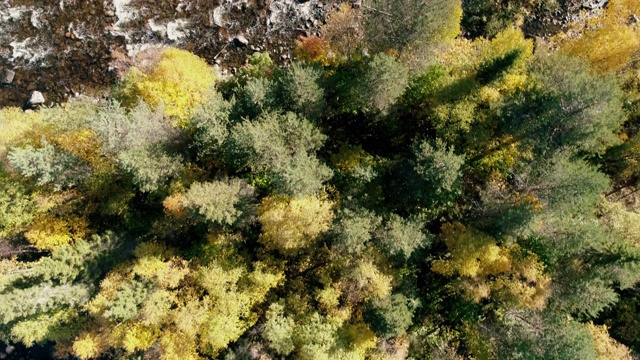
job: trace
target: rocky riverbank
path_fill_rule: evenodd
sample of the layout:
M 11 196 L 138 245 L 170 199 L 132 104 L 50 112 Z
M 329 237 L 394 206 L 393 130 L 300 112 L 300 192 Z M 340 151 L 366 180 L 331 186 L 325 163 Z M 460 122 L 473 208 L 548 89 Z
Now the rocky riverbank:
M 293 40 L 300 35 L 317 33 L 324 19 L 326 9 L 334 5 L 335 0 L 312 0 L 304 2 L 291 0 L 76 0 L 0 0 L 0 75 L 0 106 L 21 106 L 32 91 L 42 91 L 48 104 L 60 102 L 79 93 L 105 97 L 110 87 L 139 51 L 152 47 L 173 46 L 187 49 L 203 57 L 220 68 L 222 74 L 235 72 L 243 63 L 247 54 L 256 51 L 269 51 L 275 61 L 286 62 L 291 58 Z

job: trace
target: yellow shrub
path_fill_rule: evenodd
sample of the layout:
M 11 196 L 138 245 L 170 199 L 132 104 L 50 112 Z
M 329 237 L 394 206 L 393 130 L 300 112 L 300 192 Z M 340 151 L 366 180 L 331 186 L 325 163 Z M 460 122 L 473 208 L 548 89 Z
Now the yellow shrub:
M 573 24 L 571 32 L 578 35 L 570 37 L 566 34 L 561 34 L 554 39 L 560 46 L 560 51 L 566 54 L 582 58 L 588 61 L 600 72 L 614 72 L 622 69 L 635 59 L 640 58 L 640 27 L 630 21 L 632 14 L 640 14 L 640 2 L 636 0 L 611 0 L 601 16 L 589 19 L 583 24 Z
M 32 129 L 33 124 L 37 122 L 40 118 L 40 114 L 34 112 L 26 113 L 19 108 L 11 107 L 0 109 L 0 157 L 4 157 L 9 148 L 14 142 L 22 139 L 25 133 Z
M 163 106 L 165 115 L 174 119 L 175 126 L 185 126 L 192 115 L 197 105 L 204 102 L 208 91 L 215 85 L 216 77 L 214 70 L 206 64 L 204 60 L 186 51 L 173 48 L 168 48 L 162 52 L 161 59 L 152 70 L 146 72 L 136 68 L 132 68 L 127 75 L 121 88 L 121 100 L 128 105 L 135 104 L 138 97 L 152 106 Z
M 332 209 L 333 203 L 325 199 L 310 195 L 297 198 L 290 198 L 286 196 L 272 196 L 264 199 L 259 209 L 259 220 L 262 225 L 263 233 L 260 237 L 261 241 L 269 247 L 277 249 L 284 253 L 293 253 L 311 244 L 319 234 L 327 230 L 334 216 Z
M 594 345 L 598 360 L 631 360 L 632 358 L 630 349 L 626 347 L 626 346 L 611 338 L 605 325 L 599 326 L 590 322 L 587 326 L 593 337 L 594 341 Z
M 73 217 L 69 219 L 62 219 L 50 216 L 44 216 L 36 221 L 29 231 L 25 233 L 26 239 L 36 247 L 40 249 L 52 249 L 61 245 L 65 245 L 77 239 L 85 237 L 87 228 L 87 224 L 84 219 L 77 217 Z
M 74 355 L 82 359 L 89 359 L 97 357 L 101 352 L 101 348 L 99 339 L 98 339 L 91 334 L 87 334 L 74 341 L 72 347 Z
M 135 324 L 126 330 L 123 341 L 123 347 L 127 352 L 131 353 L 140 350 L 145 350 L 149 348 L 153 345 L 155 341 L 158 337 L 159 333 L 140 324 Z
M 432 270 L 446 276 L 460 276 L 456 283 L 465 296 L 476 302 L 490 297 L 499 302 L 508 304 L 515 307 L 542 310 L 545 306 L 550 293 L 551 278 L 544 272 L 544 266 L 533 253 L 524 252 L 517 244 L 498 246 L 495 240 L 490 236 L 466 227 L 459 223 L 443 225 L 442 236 L 449 251 L 446 258 L 434 261 L 432 265 Z

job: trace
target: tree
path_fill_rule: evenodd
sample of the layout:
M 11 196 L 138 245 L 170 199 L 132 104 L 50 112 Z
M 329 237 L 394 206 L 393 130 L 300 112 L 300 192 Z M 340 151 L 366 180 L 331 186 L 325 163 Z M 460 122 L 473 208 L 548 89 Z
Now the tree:
M 546 301 L 550 294 L 550 285 L 551 279 L 544 271 L 544 266 L 534 254 L 525 252 L 517 245 L 498 246 L 493 238 L 487 235 L 465 227 L 461 223 L 443 225 L 442 236 L 449 251 L 446 258 L 433 261 L 432 270 L 437 273 L 447 276 L 459 275 L 460 280 L 455 286 L 476 303 L 487 297 L 512 307 L 542 309 L 546 306 Z
M 258 219 L 262 225 L 262 234 L 259 239 L 269 248 L 276 249 L 285 254 L 293 254 L 310 246 L 320 234 L 328 230 L 334 215 L 332 209 L 333 203 L 324 198 L 310 195 L 304 197 L 294 198 L 275 195 L 264 199 L 258 210 Z
M 423 141 L 415 151 L 416 159 L 415 170 L 436 196 L 444 196 L 449 193 L 455 192 L 459 184 L 460 173 L 464 160 L 462 156 L 455 154 L 453 148 L 447 148 L 443 141 L 436 140 L 435 148 L 427 141 Z
M 53 249 L 50 255 L 24 266 L 20 271 L 2 272 L 3 280 L 0 284 L 0 323 L 2 327 L 1 333 L 4 338 L 20 341 L 29 347 L 33 342 L 60 341 L 70 341 L 76 334 L 78 326 L 82 321 L 76 315 L 81 307 L 88 303 L 95 282 L 109 266 L 112 251 L 120 244 L 119 238 L 113 234 L 108 233 L 102 236 L 94 236 L 88 241 L 78 240 L 73 244 L 66 244 Z M 15 288 L 14 284 L 22 284 Z
M 597 355 L 597 360 L 603 360 L 607 359 L 616 360 L 631 360 L 632 358 L 630 349 L 625 346 L 614 339 L 610 337 L 607 327 L 604 325 L 599 326 L 592 323 L 586 324 L 593 337 L 594 341 L 594 345 Z
M 506 323 L 489 326 L 484 332 L 491 334 L 492 339 L 495 343 L 495 354 L 497 358 L 558 359 L 576 359 L 597 359 L 597 355 L 594 347 L 593 338 L 587 327 L 573 319 L 559 318 L 549 314 L 534 314 L 530 312 L 512 312 L 506 316 Z
M 601 15 L 588 19 L 584 25 L 573 24 L 574 29 L 580 36 L 569 37 L 564 34 L 559 35 L 557 41 L 561 44 L 560 52 L 586 60 L 596 69 L 600 72 L 615 72 L 623 69 L 640 56 L 640 32 L 629 19 L 640 11 L 640 8 L 636 2 L 629 0 L 615 0 L 609 2 Z
M 253 194 L 253 188 L 240 179 L 231 179 L 230 180 L 192 184 L 188 190 L 182 197 L 182 204 L 186 209 L 191 209 L 194 213 L 212 223 L 231 226 L 241 217 L 247 217 L 248 208 Z
M 301 63 L 294 63 L 280 74 L 277 78 L 277 99 L 276 104 L 280 105 L 283 109 L 294 112 L 301 115 L 305 118 L 312 120 L 318 119 L 325 109 L 324 90 L 320 84 L 324 72 L 319 68 Z
M 147 69 L 131 68 L 125 78 L 118 95 L 119 99 L 127 106 L 134 106 L 138 101 L 138 97 L 153 106 L 162 106 L 165 115 L 174 119 L 174 126 L 186 126 L 197 105 L 204 103 L 206 92 L 215 85 L 216 76 L 212 68 L 208 66 L 204 60 L 186 51 L 172 48 L 162 50 L 157 61 Z M 152 59 L 155 54 L 150 54 Z
M 265 340 L 269 342 L 269 346 L 279 354 L 285 356 L 289 355 L 295 348 L 293 337 L 295 326 L 294 320 L 291 318 L 284 315 L 284 307 L 280 304 L 276 303 L 272 303 L 269 307 L 266 313 L 266 319 L 265 328 L 261 335 Z
M 8 176 L 0 171 L 0 237 L 11 237 L 22 230 L 34 220 L 35 216 L 36 205 L 33 200 L 28 194 L 25 188 L 18 183 L 10 180 Z
M 232 168 L 242 171 L 250 170 L 254 176 L 266 176 L 278 192 L 294 195 L 305 195 L 317 192 L 325 181 L 330 177 L 331 171 L 314 156 L 314 152 L 319 149 L 326 137 L 314 126 L 309 122 L 300 118 L 292 113 L 281 114 L 273 113 L 265 113 L 254 121 L 246 120 L 234 126 L 226 146 L 226 163 Z
M 160 149 L 153 147 L 143 147 L 133 149 L 120 153 L 118 158 L 120 166 L 130 173 L 133 177 L 134 182 L 142 192 L 152 192 L 157 190 L 167 182 L 171 178 L 177 175 L 183 167 L 182 161 L 181 157 L 169 155 L 165 153 Z
M 364 251 L 380 223 L 381 219 L 370 212 L 362 209 L 354 210 L 345 209 L 340 212 L 338 217 L 332 227 L 332 232 L 335 237 L 335 242 L 333 247 L 341 253 L 352 255 L 362 255 Z
M 405 219 L 396 214 L 391 214 L 384 226 L 383 230 L 379 231 L 377 236 L 381 244 L 390 255 L 395 256 L 399 255 L 406 259 L 408 259 L 414 251 L 421 247 L 427 247 L 431 239 L 423 232 L 423 223 L 417 218 Z
M 456 37 L 460 30 L 459 24 L 462 13 L 461 1 L 452 1 L 432 0 L 426 1 L 404 0 L 388 1 L 374 0 L 363 7 L 365 11 L 364 25 L 366 40 L 371 49 L 377 52 L 392 49 L 400 51 L 406 49 L 415 51 L 419 54 L 423 54 L 429 48 Z
M 365 314 L 365 318 L 375 332 L 384 337 L 395 337 L 404 335 L 409 327 L 413 324 L 413 313 L 414 309 L 410 300 L 401 294 L 394 294 L 389 297 L 382 299 L 377 299 L 371 302 Z
M 229 134 L 230 121 L 229 116 L 230 116 L 233 104 L 223 99 L 219 93 L 211 92 L 207 98 L 204 104 L 200 105 L 195 108 L 193 117 L 190 121 L 191 130 L 193 141 L 192 145 L 196 150 L 200 159 L 212 158 L 218 160 L 221 155 L 223 149 L 223 145 Z
M 394 57 L 383 53 L 380 53 L 375 55 L 369 64 L 362 82 L 362 86 L 359 90 L 362 98 L 363 106 L 370 111 L 386 113 L 389 107 L 394 104 L 399 97 L 403 94 L 408 83 L 408 69 Z
M 533 66 L 531 75 L 534 86 L 517 94 L 503 110 L 503 129 L 516 136 L 517 140 L 522 141 L 531 146 L 540 154 L 551 153 L 564 149 L 594 153 L 602 153 L 607 147 L 617 144 L 620 140 L 615 136 L 624 120 L 621 91 L 613 79 L 589 74 L 588 66 L 581 61 L 557 55 L 540 58 Z
M 118 102 L 109 102 L 97 107 L 97 112 L 87 125 L 96 133 L 101 144 L 101 150 L 103 154 L 112 157 L 116 156 L 128 150 L 151 146 L 160 146 L 175 141 L 179 138 L 180 132 L 173 128 L 170 122 L 164 118 L 161 111 L 141 102 L 129 109 L 122 107 Z
M 9 151 L 8 158 L 10 165 L 22 175 L 28 178 L 33 178 L 37 186 L 42 186 L 50 184 L 55 189 L 59 190 L 76 186 L 80 184 L 88 175 L 89 167 L 77 157 L 66 152 L 60 151 L 43 139 L 43 146 L 38 148 L 28 145 L 23 148 L 14 148 Z

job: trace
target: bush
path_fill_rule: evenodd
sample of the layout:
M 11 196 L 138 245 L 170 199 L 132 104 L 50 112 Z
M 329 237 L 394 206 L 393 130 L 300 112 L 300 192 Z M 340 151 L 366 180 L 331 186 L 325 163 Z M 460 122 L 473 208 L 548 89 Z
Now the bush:
M 215 85 L 216 76 L 212 68 L 208 66 L 204 60 L 189 52 L 173 48 L 169 48 L 162 51 L 160 60 L 149 71 L 133 67 L 126 76 L 123 84 L 119 91 L 118 97 L 125 105 L 130 106 L 134 105 L 138 102 L 138 98 L 153 106 L 162 106 L 165 115 L 174 119 L 174 126 L 185 126 L 192 115 L 197 105 L 205 101 L 206 92 Z

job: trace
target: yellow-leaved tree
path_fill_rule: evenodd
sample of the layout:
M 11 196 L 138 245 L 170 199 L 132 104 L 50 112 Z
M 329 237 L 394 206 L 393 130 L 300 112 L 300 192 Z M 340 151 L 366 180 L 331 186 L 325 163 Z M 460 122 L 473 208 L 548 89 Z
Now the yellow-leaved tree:
M 333 203 L 325 198 L 312 195 L 294 198 L 283 195 L 276 195 L 265 198 L 259 208 L 259 220 L 262 225 L 263 232 L 259 239 L 268 247 L 276 249 L 285 254 L 294 254 L 301 249 L 309 246 L 324 231 L 328 230 L 334 215 L 332 209 Z
M 132 106 L 136 104 L 139 98 L 153 106 L 163 106 L 165 116 L 174 118 L 174 125 L 183 127 L 187 125 L 188 121 L 193 115 L 197 105 L 205 103 L 207 92 L 211 90 L 216 81 L 216 73 L 204 60 L 189 52 L 173 48 L 163 49 L 159 60 L 155 65 L 143 68 L 133 67 L 128 72 L 119 91 L 119 98 L 126 106 Z
M 183 259 L 172 249 L 158 243 L 142 243 L 135 250 L 135 260 L 118 266 L 101 281 L 99 293 L 85 306 L 89 316 L 86 328 L 70 346 L 70 353 L 82 359 L 95 358 L 112 349 L 122 349 L 128 354 L 147 350 L 157 343 L 160 350 L 159 358 L 164 360 L 183 359 L 200 359 L 202 355 L 215 356 L 254 325 L 258 319 L 253 307 L 265 301 L 269 291 L 283 281 L 283 273 L 259 262 L 253 262 L 250 269 L 242 262 L 223 258 L 190 262 Z
M 488 235 L 467 227 L 459 223 L 443 225 L 441 235 L 449 251 L 446 258 L 433 261 L 432 270 L 437 273 L 447 276 L 459 276 L 458 280 L 454 284 L 467 297 L 477 302 L 487 298 L 516 307 L 542 310 L 546 305 L 546 301 L 550 294 L 550 277 L 544 273 L 544 266 L 535 255 L 525 252 L 517 244 L 498 246 L 495 239 Z
M 610 337 L 607 327 L 604 325 L 595 325 L 591 322 L 586 325 L 593 338 L 596 352 L 598 360 L 632 360 L 631 352 L 629 348 Z
M 640 58 L 640 27 L 632 19 L 640 13 L 640 2 L 636 0 L 611 0 L 600 16 L 589 19 L 583 23 L 575 24 L 568 33 L 559 35 L 556 40 L 560 45 L 560 52 L 587 60 L 596 69 L 601 72 L 615 72 L 623 69 L 632 61 Z

